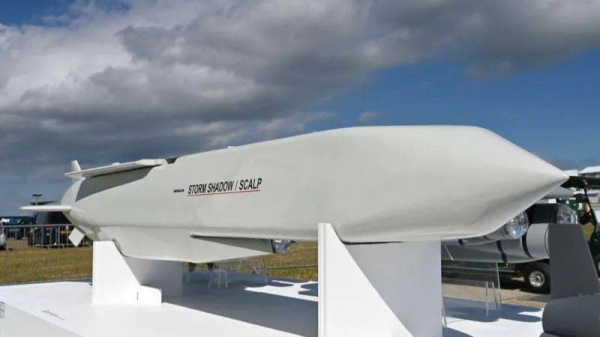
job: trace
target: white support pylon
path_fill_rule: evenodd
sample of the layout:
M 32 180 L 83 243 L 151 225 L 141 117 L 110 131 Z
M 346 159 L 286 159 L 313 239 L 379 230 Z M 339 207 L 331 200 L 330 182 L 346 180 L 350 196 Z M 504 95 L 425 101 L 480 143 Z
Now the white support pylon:
M 92 303 L 99 305 L 107 304 L 116 305 L 136 304 L 153 305 L 161 305 L 163 294 L 169 296 L 177 295 L 181 297 L 183 282 L 183 271 L 181 262 L 146 260 L 123 257 L 113 241 L 94 241 L 93 246 L 93 290 Z
M 363 273 L 335 232 L 331 224 L 320 223 L 319 227 L 318 250 L 319 259 L 318 268 L 319 316 L 318 321 L 319 337 L 385 336 L 396 337 L 412 336 L 377 292 Z

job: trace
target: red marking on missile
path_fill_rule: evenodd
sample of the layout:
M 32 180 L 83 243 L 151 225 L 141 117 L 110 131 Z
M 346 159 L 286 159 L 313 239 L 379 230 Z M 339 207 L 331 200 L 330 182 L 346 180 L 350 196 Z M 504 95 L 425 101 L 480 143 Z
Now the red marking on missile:
M 203 196 L 208 196 L 226 194 L 237 194 L 246 193 L 259 192 L 262 190 L 250 190 L 248 191 L 240 191 L 222 192 L 213 193 L 199 194 L 189 194 L 186 196 L 190 197 Z

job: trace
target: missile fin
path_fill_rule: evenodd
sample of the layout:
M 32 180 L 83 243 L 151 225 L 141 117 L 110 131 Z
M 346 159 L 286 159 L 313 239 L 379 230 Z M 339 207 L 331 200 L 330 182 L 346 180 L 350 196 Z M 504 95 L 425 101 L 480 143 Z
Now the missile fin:
M 72 162 L 71 160 L 71 171 L 81 171 L 81 168 L 77 160 L 73 160 Z
M 81 243 L 85 236 L 85 234 L 82 230 L 77 227 L 75 227 L 71 233 L 68 238 L 71 243 L 76 247 L 78 247 L 80 243 Z
M 78 170 L 66 173 L 66 176 L 73 179 L 88 178 L 134 170 L 144 168 L 159 166 L 167 164 L 167 161 L 164 159 L 143 159 L 133 162 L 121 163 L 105 166 L 83 170 Z
M 62 212 L 67 213 L 71 211 L 71 206 L 67 205 L 38 205 L 36 206 L 24 206 L 19 208 L 19 210 L 23 211 L 42 212 Z

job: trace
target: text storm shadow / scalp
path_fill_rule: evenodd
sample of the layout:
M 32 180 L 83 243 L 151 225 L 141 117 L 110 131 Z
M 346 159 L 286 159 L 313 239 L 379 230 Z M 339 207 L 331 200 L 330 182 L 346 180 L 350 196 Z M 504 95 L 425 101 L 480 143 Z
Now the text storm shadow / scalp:
M 234 180 L 214 182 L 204 183 L 190 184 L 188 188 L 188 196 L 196 196 L 214 194 L 249 192 L 259 192 L 263 179 L 259 177 L 260 178 L 253 178 Z

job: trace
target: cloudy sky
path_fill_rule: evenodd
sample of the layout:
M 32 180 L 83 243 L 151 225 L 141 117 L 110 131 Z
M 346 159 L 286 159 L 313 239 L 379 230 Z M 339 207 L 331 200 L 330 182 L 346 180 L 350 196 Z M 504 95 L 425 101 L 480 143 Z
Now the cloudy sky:
M 16 213 L 16 207 L 28 202 L 32 193 L 40 192 L 49 198 L 58 198 L 69 182 L 63 175 L 72 159 L 78 159 L 84 168 L 145 158 L 166 157 L 319 130 L 358 125 L 466 124 L 484 126 L 563 168 L 600 164 L 600 0 L 495 1 L 469 0 L 352 1 L 348 0 L 251 0 L 243 1 L 139 0 L 78 1 L 62 0 L 1 0 L 0 11 L 0 213 Z

